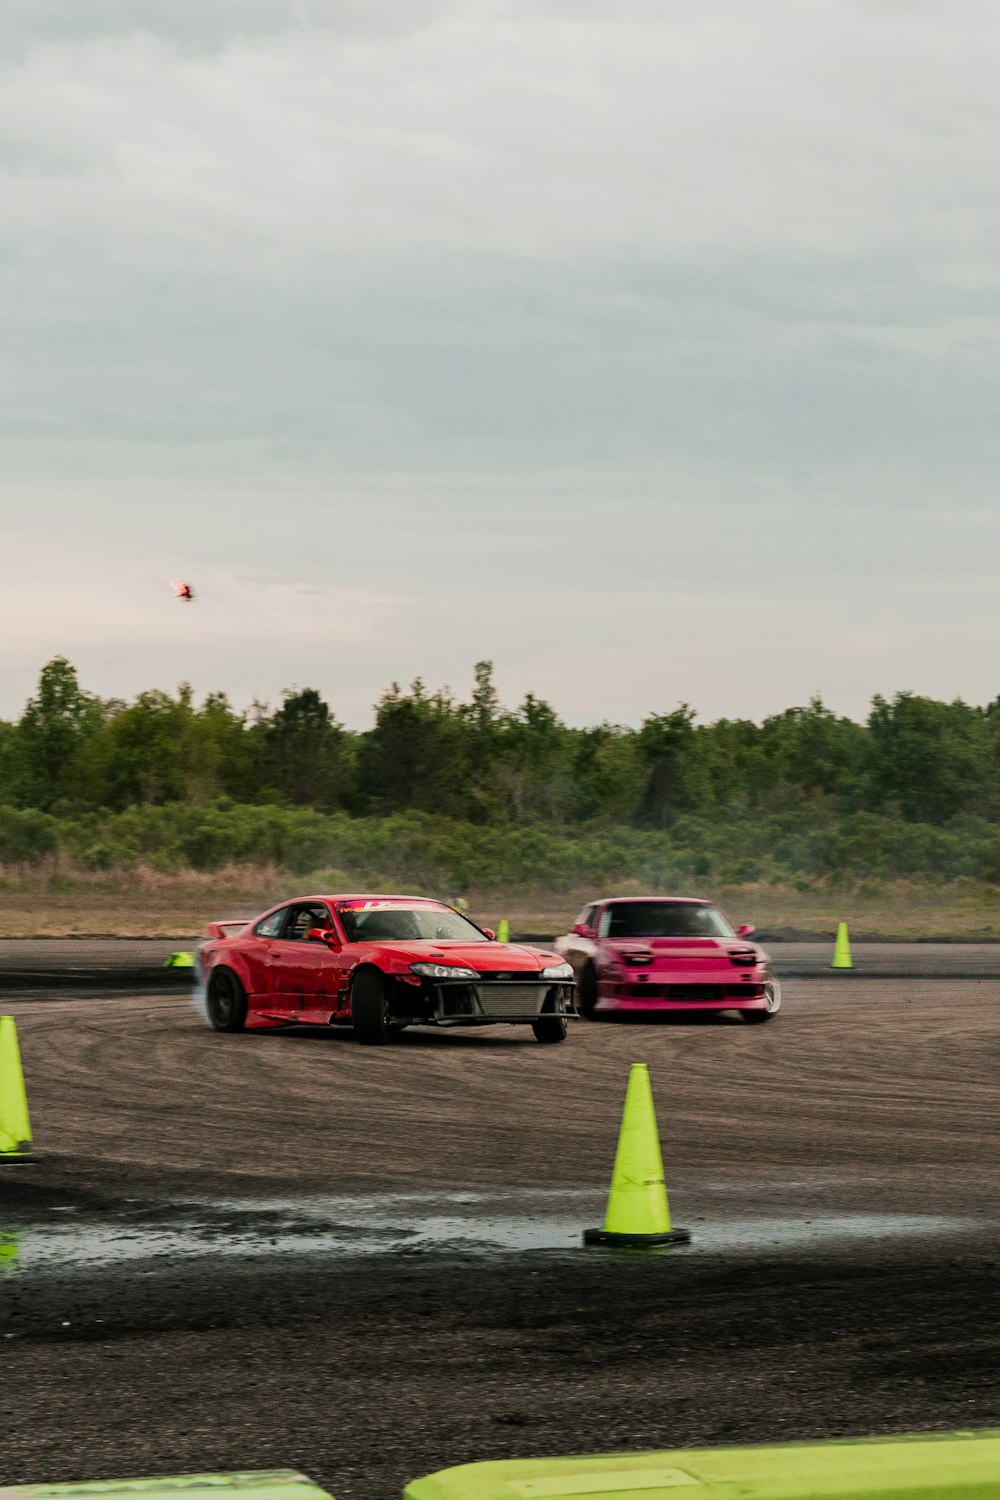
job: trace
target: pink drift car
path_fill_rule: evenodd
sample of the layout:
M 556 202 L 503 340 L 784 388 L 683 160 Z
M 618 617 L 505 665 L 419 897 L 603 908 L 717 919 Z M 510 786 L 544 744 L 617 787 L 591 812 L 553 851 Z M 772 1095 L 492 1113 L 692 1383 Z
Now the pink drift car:
M 761 947 L 749 941 L 755 929 L 747 925 L 735 930 L 718 908 L 708 901 L 686 897 L 612 898 L 587 905 L 571 932 L 555 941 L 555 948 L 573 967 L 577 981 L 577 1007 L 583 1015 L 598 1018 L 632 1013 L 739 1010 L 748 1022 L 766 1022 L 777 1012 L 781 1002 L 779 981 L 769 972 L 769 957 Z

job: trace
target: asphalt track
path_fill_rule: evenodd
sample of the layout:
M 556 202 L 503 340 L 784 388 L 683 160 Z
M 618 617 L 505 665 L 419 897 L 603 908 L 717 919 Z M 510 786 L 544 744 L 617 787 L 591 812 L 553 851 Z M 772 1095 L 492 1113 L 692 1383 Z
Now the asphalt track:
M 111 993 L 175 990 L 189 983 L 189 971 L 164 966 L 172 951 L 192 949 L 193 939 L 77 939 L 0 939 L 0 996 L 27 993 L 70 994 L 100 991 Z M 1000 943 L 905 943 L 856 941 L 853 946 L 854 976 L 868 979 L 905 978 L 977 979 L 1000 976 Z M 822 977 L 830 972 L 833 946 L 831 942 L 797 942 L 763 940 L 780 978 Z
M 343 1500 L 389 1500 L 414 1475 L 471 1459 L 1000 1425 L 998 1204 L 1000 982 L 992 977 L 875 979 L 858 972 L 786 980 L 783 1013 L 763 1028 L 737 1022 L 628 1026 L 579 1024 L 564 1047 L 542 1048 L 515 1028 L 467 1034 L 409 1031 L 389 1049 L 362 1049 L 344 1034 L 302 1031 L 220 1038 L 206 1031 L 183 986 L 143 995 L 35 988 L 2 1006 L 17 1017 L 40 1163 L 0 1174 L 0 1483 L 286 1465 L 301 1468 Z M 629 1062 L 647 1061 L 653 1076 L 674 1218 L 694 1231 L 692 1247 L 653 1257 L 582 1249 L 577 1235 L 601 1217 Z

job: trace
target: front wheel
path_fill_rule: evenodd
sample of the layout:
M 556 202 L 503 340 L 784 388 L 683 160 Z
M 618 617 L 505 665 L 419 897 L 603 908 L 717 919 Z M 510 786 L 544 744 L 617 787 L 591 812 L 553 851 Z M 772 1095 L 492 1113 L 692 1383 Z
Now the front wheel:
M 750 1024 L 761 1024 L 771 1019 L 781 1007 L 781 993 L 779 981 L 772 976 L 766 982 L 764 988 L 764 995 L 767 1005 L 764 1010 L 744 1011 L 744 1019 Z
M 577 1003 L 580 1014 L 586 1018 L 593 1018 L 594 1011 L 598 1000 L 598 981 L 596 971 L 592 963 L 588 962 L 583 968 L 579 976 L 577 988 Z
M 208 1022 L 212 1029 L 218 1032 L 232 1033 L 243 1029 L 247 1013 L 247 995 L 238 977 L 230 969 L 220 969 L 213 972 L 208 983 L 206 999 L 206 1010 Z
M 352 1024 L 355 1036 L 360 1043 L 368 1045 L 385 1045 L 391 1040 L 392 1030 L 390 1023 L 387 987 L 383 975 L 374 969 L 363 969 L 355 976 L 351 989 Z
M 532 1030 L 536 1040 L 543 1044 L 554 1044 L 564 1041 L 567 1035 L 567 1023 L 561 1015 L 543 1015 L 532 1023 Z

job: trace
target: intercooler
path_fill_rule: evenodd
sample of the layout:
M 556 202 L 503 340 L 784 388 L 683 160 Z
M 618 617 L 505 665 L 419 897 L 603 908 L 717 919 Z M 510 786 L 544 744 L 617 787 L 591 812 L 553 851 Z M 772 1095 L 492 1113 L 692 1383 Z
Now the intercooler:
M 489 984 L 481 983 L 475 987 L 482 1013 L 487 1016 L 498 1019 L 517 1019 L 532 1018 L 537 1015 L 552 986 L 548 984 L 519 984 L 515 982 L 498 982 Z
M 577 1015 L 573 983 L 541 979 L 527 975 L 500 979 L 491 974 L 479 977 L 476 982 L 439 982 L 430 986 L 434 1022 L 442 1026 L 485 1024 L 493 1022 L 531 1022 L 547 1013 L 573 1017 Z

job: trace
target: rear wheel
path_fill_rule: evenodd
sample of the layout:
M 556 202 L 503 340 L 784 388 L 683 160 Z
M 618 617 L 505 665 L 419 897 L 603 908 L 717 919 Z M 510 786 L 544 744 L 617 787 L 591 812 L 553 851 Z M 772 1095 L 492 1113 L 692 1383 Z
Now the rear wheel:
M 352 1023 L 355 1036 L 360 1043 L 370 1045 L 383 1045 L 391 1041 L 392 1029 L 390 1023 L 387 987 L 383 975 L 373 969 L 363 969 L 355 976 L 351 989 Z
M 214 971 L 209 979 L 206 998 L 207 1019 L 212 1029 L 218 1032 L 235 1032 L 243 1029 L 247 1013 L 247 995 L 239 979 L 231 970 L 223 968 Z
M 771 1019 L 781 1007 L 781 994 L 780 985 L 777 979 L 773 977 L 769 977 L 765 984 L 764 995 L 768 1005 L 765 1009 L 743 1012 L 745 1021 L 752 1024 L 761 1024 Z

